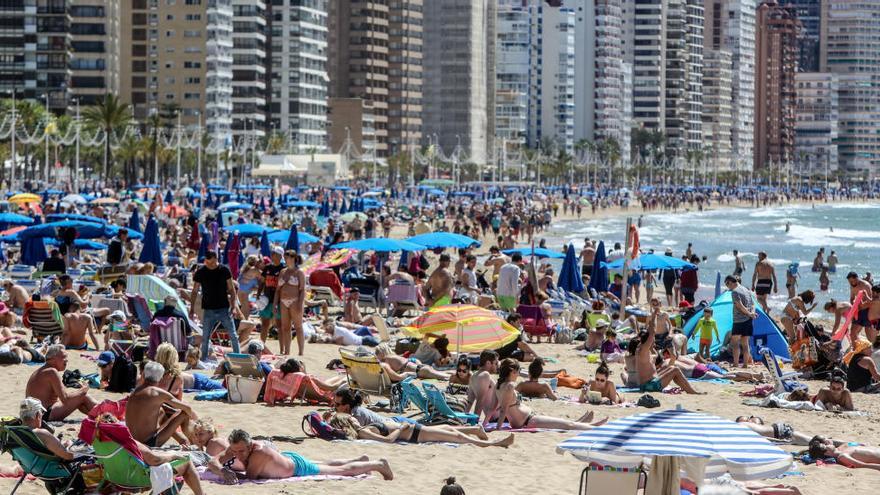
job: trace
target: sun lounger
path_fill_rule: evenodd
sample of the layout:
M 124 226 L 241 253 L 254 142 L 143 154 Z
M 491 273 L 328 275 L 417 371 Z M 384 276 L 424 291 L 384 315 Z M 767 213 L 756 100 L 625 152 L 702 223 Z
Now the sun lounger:
M 116 266 L 104 266 L 100 267 L 96 270 L 95 277 L 96 280 L 101 283 L 107 285 L 116 280 L 126 275 L 128 269 L 127 265 L 120 265 Z
M 34 476 L 44 482 L 47 490 L 51 493 L 65 494 L 82 477 L 78 466 L 87 459 L 85 457 L 71 461 L 65 461 L 53 454 L 34 433 L 29 427 L 18 425 L 2 425 L 0 429 L 0 451 L 8 453 L 21 467 L 24 473 L 17 481 L 9 495 L 14 495 L 17 490 L 28 475 Z
M 422 308 L 418 300 L 417 288 L 414 284 L 406 283 L 394 283 L 388 286 L 388 293 L 386 301 L 388 308 L 390 314 L 401 312 L 404 314 L 409 311 L 417 311 Z
M 26 327 L 31 328 L 33 340 L 41 341 L 48 337 L 60 336 L 63 331 L 63 325 L 60 318 L 60 312 L 57 304 L 51 301 L 41 301 L 30 302 L 26 305 L 23 319 Z
M 762 361 L 773 379 L 775 386 L 775 393 L 791 392 L 795 390 L 809 388 L 806 384 L 796 381 L 802 375 L 797 372 L 783 372 L 775 355 L 771 349 L 767 347 L 760 347 L 759 352 L 762 358 Z
M 357 289 L 359 293 L 358 301 L 360 306 L 365 308 L 369 307 L 378 311 L 381 306 L 382 292 L 380 284 L 377 280 L 370 278 L 354 278 L 349 281 L 350 289 Z
M 387 395 L 390 390 L 391 384 L 390 379 L 384 371 L 375 355 L 368 351 L 364 352 L 359 352 L 355 349 L 343 347 L 339 349 L 341 359 L 346 371 L 349 386 L 353 389 L 362 390 L 366 392 L 373 393 L 380 395 Z
M 429 409 L 432 413 L 430 417 L 430 421 L 435 421 L 439 418 L 447 418 L 464 424 L 475 425 L 478 423 L 479 419 L 478 415 L 472 414 L 455 412 L 448 404 L 442 391 L 435 386 L 431 384 L 423 382 L 422 386 L 428 403 Z
M 36 270 L 34 267 L 27 265 L 14 265 L 9 267 L 7 271 L 7 275 L 10 279 L 17 280 L 26 279 L 30 279 L 32 275 Z

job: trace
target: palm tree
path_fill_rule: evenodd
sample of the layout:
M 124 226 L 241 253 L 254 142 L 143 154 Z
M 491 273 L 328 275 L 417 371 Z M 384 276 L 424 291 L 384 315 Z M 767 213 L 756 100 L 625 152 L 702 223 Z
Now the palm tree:
M 103 168 L 102 174 L 105 179 L 109 178 L 108 171 L 109 173 L 108 162 L 110 161 L 112 152 L 110 138 L 115 129 L 126 128 L 132 118 L 132 114 L 130 105 L 121 101 L 116 94 L 106 93 L 103 99 L 99 100 L 98 105 L 87 107 L 83 113 L 83 118 L 87 125 L 104 131 L 105 137 L 104 147 Z
M 158 141 L 159 133 L 163 125 L 162 117 L 157 113 L 152 113 L 147 119 L 146 125 L 150 130 L 150 162 L 145 165 L 145 172 L 144 177 L 146 178 L 150 176 L 149 171 L 151 166 L 155 166 L 157 162 L 158 147 L 159 145 Z M 155 168 L 154 175 L 154 180 L 157 179 L 158 167 Z

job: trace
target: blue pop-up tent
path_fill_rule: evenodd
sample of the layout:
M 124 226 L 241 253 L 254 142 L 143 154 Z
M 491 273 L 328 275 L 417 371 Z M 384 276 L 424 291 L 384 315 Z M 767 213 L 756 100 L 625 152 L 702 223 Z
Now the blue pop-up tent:
M 756 361 L 761 358 L 757 351 L 762 347 L 769 347 L 778 358 L 791 359 L 787 343 L 782 332 L 773 319 L 764 312 L 759 304 L 755 301 L 755 306 L 758 316 L 753 322 L 753 335 L 750 340 L 751 354 Z M 713 316 L 717 324 L 720 340 L 714 338 L 710 349 L 711 355 L 714 359 L 720 353 L 723 343 L 732 329 L 733 321 L 733 304 L 730 291 L 726 291 L 717 298 L 711 305 L 713 309 Z M 699 352 L 699 336 L 694 330 L 698 321 L 703 315 L 703 311 L 701 310 L 687 322 L 684 328 L 684 333 L 688 338 L 688 352 Z

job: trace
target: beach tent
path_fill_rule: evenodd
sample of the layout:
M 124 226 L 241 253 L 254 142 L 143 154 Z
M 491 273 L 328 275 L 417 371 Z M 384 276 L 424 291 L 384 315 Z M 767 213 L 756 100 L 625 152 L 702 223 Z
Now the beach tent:
M 776 325 L 775 321 L 764 312 L 759 304 L 755 301 L 755 306 L 758 316 L 753 322 L 754 329 L 752 338 L 750 340 L 751 352 L 754 359 L 758 361 L 761 357 L 758 351 L 761 347 L 768 347 L 779 357 L 790 360 L 790 355 L 787 342 L 784 337 L 781 329 Z M 714 359 L 720 352 L 723 343 L 732 329 L 733 305 L 730 291 L 726 291 L 717 298 L 711 305 L 718 328 L 720 340 L 714 339 L 711 348 L 711 355 Z M 699 348 L 699 336 L 694 330 L 698 321 L 704 315 L 701 309 L 688 321 L 683 330 L 688 339 L 688 346 L 689 352 L 697 352 Z

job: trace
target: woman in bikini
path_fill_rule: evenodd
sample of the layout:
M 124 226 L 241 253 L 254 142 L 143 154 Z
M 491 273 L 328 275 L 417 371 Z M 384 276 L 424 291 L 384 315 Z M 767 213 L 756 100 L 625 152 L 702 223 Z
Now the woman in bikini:
M 343 413 L 335 413 L 329 419 L 329 424 L 334 427 L 345 432 L 347 439 L 353 440 L 357 439 L 372 440 L 387 443 L 403 442 L 415 444 L 429 442 L 441 442 L 459 444 L 469 444 L 481 447 L 490 447 L 494 446 L 509 447 L 515 441 L 513 432 L 500 440 L 490 442 L 485 432 L 480 426 L 456 428 L 448 425 L 423 425 L 418 423 L 386 421 L 373 423 L 362 427 L 354 417 Z
M 516 391 L 515 384 L 519 375 L 520 367 L 519 362 L 509 358 L 503 360 L 500 365 L 498 382 L 496 387 L 496 391 L 499 407 L 499 416 L 497 422 L 500 428 L 507 419 L 511 427 L 515 429 L 528 428 L 537 428 L 571 430 L 589 430 L 607 422 L 607 418 L 591 423 L 594 415 L 592 411 L 587 413 L 575 421 L 565 419 L 539 415 L 523 404 L 521 395 Z
M 588 402 L 589 392 L 600 392 L 602 399 L 600 404 L 619 404 L 623 402 L 623 398 L 617 393 L 615 384 L 610 378 L 610 370 L 607 364 L 603 361 L 596 370 L 594 380 L 591 380 L 589 384 L 583 387 L 578 401 L 582 403 Z
M 298 359 L 290 358 L 281 364 L 278 370 L 273 370 L 268 376 L 265 389 L 264 399 L 267 404 L 272 406 L 288 397 L 293 400 L 300 399 L 310 402 L 328 403 L 332 405 L 335 391 L 347 382 L 344 377 L 336 376 L 326 381 L 306 373 L 305 367 Z
M 296 331 L 299 356 L 303 355 L 305 341 L 303 327 L 303 317 L 305 298 L 305 287 L 306 281 L 304 273 L 300 268 L 301 258 L 295 251 L 289 250 L 285 252 L 286 268 L 281 271 L 278 277 L 278 287 L 275 294 L 275 303 L 281 312 L 281 328 L 279 332 L 280 355 L 289 355 L 291 344 L 291 326 Z
M 811 289 L 803 292 L 795 297 L 790 298 L 784 309 L 781 320 L 789 342 L 793 342 L 798 339 L 795 330 L 795 325 L 796 321 L 808 315 L 816 307 L 815 298 L 815 294 Z M 808 303 L 811 306 L 807 307 Z
M 211 379 L 208 375 L 200 373 L 188 373 L 181 370 L 178 361 L 178 353 L 175 347 L 168 342 L 158 345 L 155 356 L 155 361 L 163 366 L 165 373 L 157 386 L 169 392 L 179 400 L 181 400 L 183 395 L 183 390 L 189 390 L 210 391 L 223 389 L 224 385 L 221 381 Z
M 423 364 L 415 358 L 408 359 L 395 354 L 387 343 L 382 343 L 376 347 L 374 353 L 383 369 L 394 383 L 401 381 L 408 376 L 413 376 L 424 379 L 432 379 L 448 381 L 450 377 L 449 373 L 437 371 L 433 367 Z

